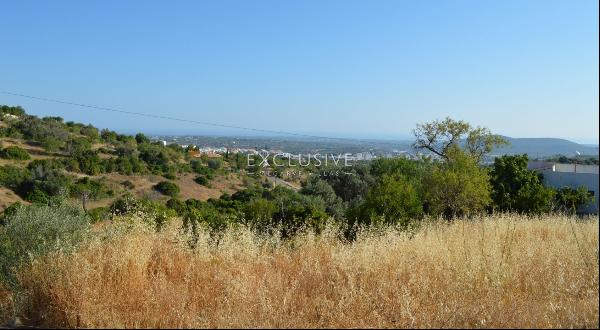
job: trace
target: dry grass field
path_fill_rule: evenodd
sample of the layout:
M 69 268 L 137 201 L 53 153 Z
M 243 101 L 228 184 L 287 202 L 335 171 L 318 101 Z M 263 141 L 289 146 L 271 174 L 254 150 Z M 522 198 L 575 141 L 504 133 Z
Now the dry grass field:
M 176 227 L 160 233 L 139 229 L 118 232 L 113 226 L 105 227 L 92 241 L 71 254 L 57 254 L 36 260 L 21 271 L 20 276 L 26 294 L 24 322 L 49 327 L 133 327 L 137 328 L 206 327 L 458 327 L 539 327 L 546 328 L 569 327 L 597 328 L 599 315 L 598 220 L 577 220 L 560 216 L 533 218 L 506 215 L 447 223 L 433 221 L 411 235 L 391 231 L 362 235 L 354 243 L 342 243 L 332 234 L 317 236 L 308 234 L 290 241 L 259 237 L 245 230 L 229 230 L 217 244 L 205 233 L 196 249 L 188 249 Z

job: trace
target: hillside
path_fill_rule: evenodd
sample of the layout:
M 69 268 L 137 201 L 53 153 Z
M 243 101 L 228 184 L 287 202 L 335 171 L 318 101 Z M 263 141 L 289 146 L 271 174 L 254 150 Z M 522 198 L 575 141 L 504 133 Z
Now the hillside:
M 549 138 L 517 138 L 505 137 L 510 144 L 509 146 L 495 149 L 492 153 L 497 154 L 527 154 L 532 158 L 542 158 L 557 155 L 574 156 L 578 152 L 583 155 L 599 155 L 599 150 L 598 146 L 594 146 L 579 144 L 565 139 Z
M 26 114 L 21 107 L 0 106 L 0 211 L 14 203 L 49 202 L 56 198 L 68 199 L 89 209 L 100 208 L 107 210 L 116 200 L 128 196 L 164 203 L 173 197 L 187 199 L 206 200 L 219 197 L 224 193 L 231 194 L 253 183 L 241 178 L 245 176 L 236 163 L 225 158 L 211 159 L 192 150 L 186 150 L 176 145 L 164 146 L 147 138 L 142 133 L 135 136 L 124 135 L 108 130 L 101 130 L 89 125 L 65 121 L 59 117 L 40 118 Z M 177 186 L 179 193 L 172 195 L 158 192 L 155 186 L 162 181 L 171 182 Z M 196 179 L 200 176 L 204 178 L 201 185 Z

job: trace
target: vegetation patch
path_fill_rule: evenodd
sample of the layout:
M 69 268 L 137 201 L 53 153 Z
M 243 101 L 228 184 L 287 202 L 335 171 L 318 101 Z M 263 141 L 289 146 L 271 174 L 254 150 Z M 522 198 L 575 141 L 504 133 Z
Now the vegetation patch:
M 17 146 L 11 146 L 1 149 L 0 151 L 0 157 L 5 159 L 20 160 L 28 160 L 31 158 L 27 151 Z
M 180 189 L 175 183 L 168 181 L 161 181 L 153 187 L 154 189 L 162 194 L 169 196 L 174 197 L 178 195 L 180 191 Z

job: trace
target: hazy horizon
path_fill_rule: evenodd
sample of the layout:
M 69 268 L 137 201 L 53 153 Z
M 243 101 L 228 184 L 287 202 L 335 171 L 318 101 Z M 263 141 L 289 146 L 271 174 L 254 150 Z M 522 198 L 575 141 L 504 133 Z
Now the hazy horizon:
M 270 135 L 263 133 L 255 133 L 249 132 L 235 133 L 224 131 L 206 131 L 202 132 L 186 131 L 181 131 L 174 129 L 170 131 L 150 130 L 141 132 L 146 135 L 153 136 L 194 136 L 217 137 L 247 138 L 270 138 L 293 139 L 309 139 L 309 136 L 304 137 L 300 136 L 280 135 L 274 134 Z M 333 134 L 326 134 L 329 132 L 299 132 L 299 133 L 313 136 L 317 138 L 319 137 L 337 139 L 335 138 L 346 139 L 358 139 L 380 141 L 413 141 L 415 136 L 409 133 L 393 135 L 395 134 L 384 135 L 373 133 L 362 133 L 340 132 Z M 550 136 L 532 136 L 528 137 L 516 136 L 509 136 L 504 134 L 498 133 L 503 136 L 515 139 L 563 139 L 583 145 L 599 146 L 597 142 L 573 138 L 562 138 Z M 135 134 L 140 132 L 134 130 L 121 130 L 120 133 L 127 134 Z

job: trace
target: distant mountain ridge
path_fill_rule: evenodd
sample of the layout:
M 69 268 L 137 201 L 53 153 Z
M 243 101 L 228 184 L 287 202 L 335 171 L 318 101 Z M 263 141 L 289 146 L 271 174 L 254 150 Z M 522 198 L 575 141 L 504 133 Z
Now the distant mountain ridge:
M 596 144 L 596 146 L 580 144 L 569 140 L 556 138 L 519 138 L 503 137 L 511 144 L 508 146 L 494 149 L 492 154 L 528 154 L 530 158 L 547 157 L 557 155 L 573 156 L 579 153 L 582 155 L 599 155 L 599 148 Z

